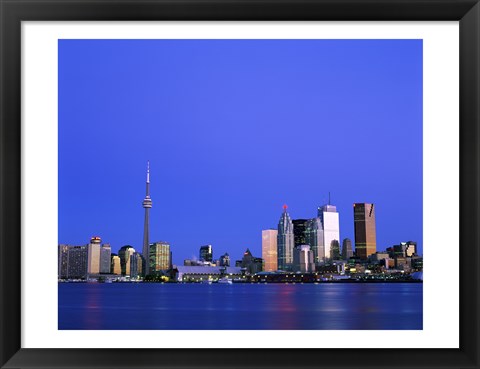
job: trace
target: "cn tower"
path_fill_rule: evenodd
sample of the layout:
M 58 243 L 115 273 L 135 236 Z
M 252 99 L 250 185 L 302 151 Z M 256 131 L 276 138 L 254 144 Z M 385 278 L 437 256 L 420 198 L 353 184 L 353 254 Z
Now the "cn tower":
M 147 168 L 146 191 L 146 195 L 143 201 L 143 207 L 145 210 L 144 228 L 143 249 L 143 255 L 145 264 L 144 268 L 144 275 L 149 275 L 149 211 L 152 206 L 152 201 L 150 197 L 150 180 L 149 161 L 147 161 Z

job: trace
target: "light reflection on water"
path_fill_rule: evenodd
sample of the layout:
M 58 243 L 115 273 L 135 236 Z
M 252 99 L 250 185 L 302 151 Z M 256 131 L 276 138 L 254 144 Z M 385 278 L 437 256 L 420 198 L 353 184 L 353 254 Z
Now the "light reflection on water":
M 61 283 L 59 287 L 59 329 L 234 329 L 334 329 L 422 329 L 422 284 L 399 283 L 377 284 L 236 284 L 232 285 L 170 284 L 135 284 L 115 283 L 111 284 Z

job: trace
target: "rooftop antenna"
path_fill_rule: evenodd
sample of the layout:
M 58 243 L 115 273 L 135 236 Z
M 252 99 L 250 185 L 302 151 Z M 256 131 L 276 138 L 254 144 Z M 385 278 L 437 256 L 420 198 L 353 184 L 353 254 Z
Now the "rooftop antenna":
M 330 190 L 329 192 L 328 205 L 331 205 L 330 196 Z

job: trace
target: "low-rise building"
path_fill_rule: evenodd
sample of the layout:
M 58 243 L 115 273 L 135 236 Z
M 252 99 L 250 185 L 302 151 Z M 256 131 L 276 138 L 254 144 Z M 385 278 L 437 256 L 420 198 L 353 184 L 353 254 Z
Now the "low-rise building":
M 243 274 L 242 272 L 242 268 L 238 267 L 224 267 L 194 266 L 178 266 L 174 269 L 175 275 L 175 280 L 179 282 L 198 282 L 210 280 L 215 281 L 221 278 L 225 278 L 232 279 L 241 278 Z

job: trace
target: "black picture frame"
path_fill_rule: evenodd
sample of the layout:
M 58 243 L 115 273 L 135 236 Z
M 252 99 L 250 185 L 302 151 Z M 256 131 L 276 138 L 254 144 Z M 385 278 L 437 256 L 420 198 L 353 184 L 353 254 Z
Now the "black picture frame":
M 475 0 L 180 0 L 0 0 L 1 32 L 0 94 L 1 98 L 0 150 L 0 273 L 1 277 L 0 306 L 0 367 L 5 368 L 122 368 L 128 367 L 171 368 L 305 368 L 309 367 L 328 368 L 479 368 L 479 265 L 479 178 L 480 138 L 479 131 L 480 99 L 479 89 L 480 45 L 480 4 Z M 201 20 L 254 20 L 405 21 L 460 21 L 460 256 L 460 349 L 192 349 L 21 349 L 21 128 L 21 21 L 36 21 Z

